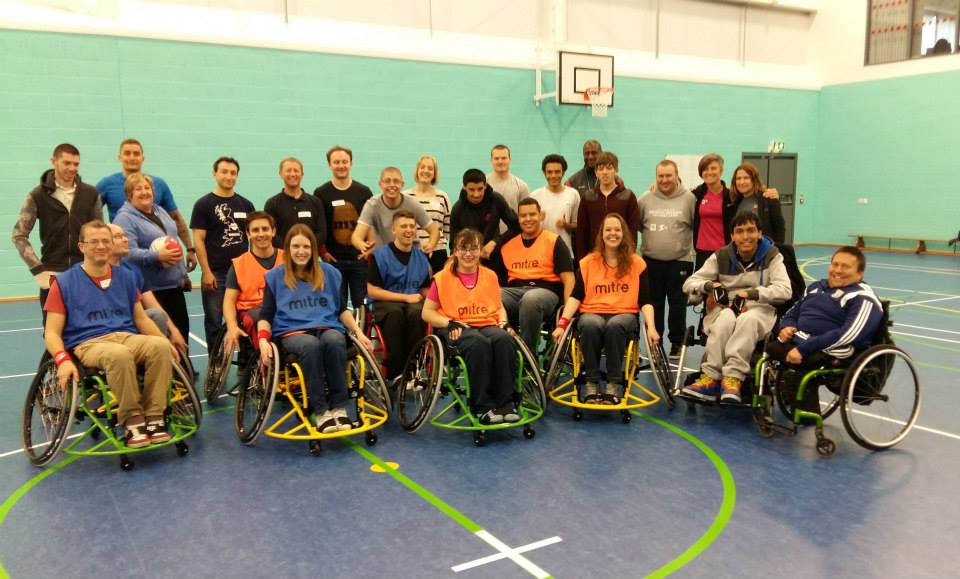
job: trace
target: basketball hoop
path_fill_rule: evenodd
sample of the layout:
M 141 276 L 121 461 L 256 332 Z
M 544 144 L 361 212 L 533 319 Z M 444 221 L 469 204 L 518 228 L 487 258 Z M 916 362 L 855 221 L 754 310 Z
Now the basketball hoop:
M 608 107 L 612 104 L 612 100 L 614 89 L 611 87 L 594 87 L 584 90 L 583 95 L 584 101 L 588 102 L 591 106 L 592 117 L 607 117 Z

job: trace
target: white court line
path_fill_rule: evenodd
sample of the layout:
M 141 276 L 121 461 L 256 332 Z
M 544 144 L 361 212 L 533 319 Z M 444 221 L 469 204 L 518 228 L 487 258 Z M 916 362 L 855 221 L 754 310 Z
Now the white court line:
M 960 271 L 954 269 L 910 266 L 878 262 L 869 262 L 867 268 L 888 269 L 898 271 L 902 271 L 933 274 L 940 275 L 960 275 Z
M 949 343 L 954 344 L 960 344 L 960 341 L 923 335 L 904 332 L 895 331 L 891 331 L 891 334 L 919 338 L 929 340 Z
M 960 299 L 960 296 L 951 296 L 945 297 L 935 298 L 913 302 L 905 302 L 889 306 L 892 308 L 908 306 L 924 304 L 936 302 L 946 301 Z
M 474 534 L 481 539 L 518 565 L 532 575 L 538 579 L 545 579 L 551 575 L 528 559 L 524 557 L 516 550 L 511 548 L 488 532 L 481 529 Z
M 451 568 L 455 573 L 457 573 L 479 566 L 500 560 L 508 557 L 508 554 L 503 552 L 458 565 Z M 563 541 L 560 537 L 556 536 L 510 550 L 510 552 L 518 554 L 526 552 Z
M 0 333 L 11 333 L 31 331 L 38 331 L 44 329 L 41 327 L 33 327 L 29 328 L 12 329 L 6 330 L 0 330 Z
M 960 335 L 960 332 L 956 331 L 920 326 L 913 325 L 897 322 L 894 327 L 905 327 L 915 329 L 930 331 L 952 334 Z
M 31 377 L 35 375 L 35 372 L 31 372 L 29 373 L 6 375 L 0 376 L 0 380 L 18 378 L 27 377 Z M 199 358 L 209 356 L 205 353 L 201 354 L 190 355 L 189 358 Z
M 895 291 L 915 294 L 919 294 L 937 296 L 941 296 L 951 298 L 960 298 L 960 296 L 939 292 L 924 291 L 908 288 L 897 288 L 873 285 L 868 282 L 868 285 L 875 289 L 890 291 Z
M 894 423 L 902 426 L 906 425 L 907 422 L 874 414 L 860 410 L 854 409 L 853 412 L 882 421 Z M 955 434 L 915 424 L 913 428 L 955 439 L 960 440 L 960 435 Z
M 192 339 L 205 348 L 207 348 L 207 343 L 191 332 L 188 333 L 190 339 Z

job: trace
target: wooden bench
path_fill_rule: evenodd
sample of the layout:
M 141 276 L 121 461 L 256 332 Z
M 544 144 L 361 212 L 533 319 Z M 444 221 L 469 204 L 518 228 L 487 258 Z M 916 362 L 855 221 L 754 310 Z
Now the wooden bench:
M 886 239 L 888 242 L 887 251 L 896 251 L 892 246 L 892 241 L 907 241 L 916 242 L 916 246 L 914 250 L 915 255 L 927 252 L 926 242 L 942 243 L 946 244 L 950 240 L 945 240 L 915 237 L 905 237 L 882 235 L 851 234 L 848 236 L 856 239 L 855 247 L 862 248 L 866 247 L 865 239 Z

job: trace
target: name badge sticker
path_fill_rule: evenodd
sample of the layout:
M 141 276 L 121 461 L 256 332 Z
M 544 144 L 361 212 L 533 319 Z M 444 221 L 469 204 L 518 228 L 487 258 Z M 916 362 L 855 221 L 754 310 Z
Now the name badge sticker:
M 298 211 L 298 218 L 307 218 L 312 217 L 312 212 L 308 210 L 304 210 L 306 211 Z
M 248 216 L 246 212 L 234 212 L 234 217 L 238 219 L 244 219 Z
M 334 207 L 342 206 L 345 205 L 345 200 L 341 199 L 331 201 L 331 205 Z
M 102 289 L 107 289 L 110 287 L 112 279 L 104 279 L 100 281 L 100 285 Z

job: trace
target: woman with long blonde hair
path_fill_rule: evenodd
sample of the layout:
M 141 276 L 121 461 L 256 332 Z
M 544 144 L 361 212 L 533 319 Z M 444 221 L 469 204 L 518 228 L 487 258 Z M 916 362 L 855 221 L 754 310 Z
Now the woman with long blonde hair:
M 436 272 L 441 270 L 448 257 L 447 246 L 450 235 L 450 221 L 451 205 L 447 194 L 435 186 L 439 179 L 439 169 L 436 157 L 425 155 L 418 160 L 414 173 L 414 187 L 403 192 L 413 197 L 427 213 L 430 218 L 438 225 L 440 232 L 440 237 L 429 259 L 432 270 Z M 419 229 L 418 233 L 421 247 L 429 240 L 429 233 L 423 229 Z
M 348 400 L 346 378 L 347 349 L 345 331 L 351 330 L 365 348 L 370 349 L 371 345 L 358 326 L 352 313 L 348 310 L 341 294 L 342 279 L 339 270 L 319 259 L 318 245 L 312 229 L 302 224 L 296 224 L 287 233 L 284 243 L 283 265 L 266 273 L 263 301 L 258 326 L 258 341 L 262 362 L 267 363 L 272 356 L 271 337 L 275 333 L 285 350 L 297 355 L 306 380 L 309 403 L 307 411 L 313 414 L 317 429 L 324 434 L 353 428 L 345 408 Z
M 654 324 L 654 309 L 651 301 L 645 261 L 636 253 L 632 234 L 624 218 L 616 213 L 608 213 L 604 218 L 596 239 L 593 251 L 580 260 L 574 289 L 564 308 L 553 334 L 554 339 L 559 341 L 574 315 L 579 312 L 577 323 L 583 355 L 586 380 L 583 401 L 587 403 L 618 404 L 626 382 L 624 374 L 624 360 L 627 343 L 638 331 L 638 313 L 642 313 L 648 338 L 652 344 L 660 340 Z M 602 353 L 606 353 L 607 383 L 601 393 L 600 387 L 600 362 Z

